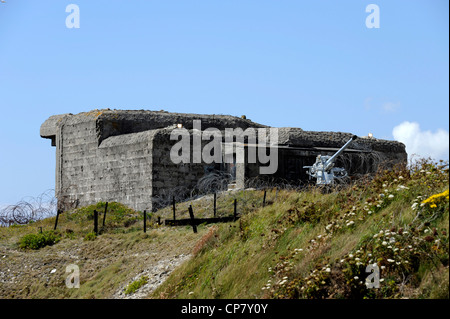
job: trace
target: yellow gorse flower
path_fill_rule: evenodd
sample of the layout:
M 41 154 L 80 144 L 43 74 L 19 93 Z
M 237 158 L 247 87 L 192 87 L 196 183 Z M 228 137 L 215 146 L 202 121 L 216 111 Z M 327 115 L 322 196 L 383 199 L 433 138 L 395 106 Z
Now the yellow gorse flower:
M 444 199 L 449 200 L 449 190 L 447 190 L 443 192 L 438 194 L 435 194 L 426 199 L 421 202 L 424 204 L 429 204 L 429 207 L 432 208 L 436 208 L 438 203 L 439 203 L 444 200 Z

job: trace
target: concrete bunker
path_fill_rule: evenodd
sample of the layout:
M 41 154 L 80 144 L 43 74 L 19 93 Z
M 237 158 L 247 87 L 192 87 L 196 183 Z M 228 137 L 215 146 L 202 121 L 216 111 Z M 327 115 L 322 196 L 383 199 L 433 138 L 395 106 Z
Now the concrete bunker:
M 215 128 L 222 132 L 229 128 L 254 129 L 270 131 L 270 127 L 242 118 L 226 115 L 211 115 L 172 113 L 161 111 L 131 110 L 133 111 L 104 109 L 76 114 L 64 114 L 52 116 L 43 123 L 40 130 L 40 136 L 51 140 L 51 145 L 56 147 L 55 191 L 59 208 L 64 210 L 96 203 L 100 201 L 118 201 L 137 210 L 155 210 L 165 205 L 174 195 L 179 200 L 191 196 L 190 191 L 212 176 L 222 177 L 225 182 L 240 188 L 248 186 L 248 180 L 260 178 L 285 181 L 294 184 L 307 183 L 309 178 L 302 166 L 313 164 L 318 154 L 331 155 L 343 145 L 352 135 L 351 133 L 305 131 L 299 128 L 277 128 L 278 140 L 266 144 L 267 150 L 276 149 L 278 167 L 275 173 L 268 176 L 260 174 L 261 162 L 251 163 L 247 160 L 242 163 L 174 163 L 170 157 L 170 151 L 177 141 L 170 139 L 171 132 L 180 127 L 187 128 L 192 139 L 196 132 L 193 125 L 194 120 L 201 120 L 201 129 Z M 398 142 L 365 137 L 358 139 L 339 159 L 337 164 L 346 168 L 351 175 L 373 173 L 381 165 L 391 165 L 408 160 L 404 144 Z M 231 143 L 241 147 L 246 155 L 256 146 L 254 141 L 244 137 L 242 144 L 235 140 Z M 202 140 L 202 147 L 210 141 Z M 226 140 L 221 142 L 225 150 Z

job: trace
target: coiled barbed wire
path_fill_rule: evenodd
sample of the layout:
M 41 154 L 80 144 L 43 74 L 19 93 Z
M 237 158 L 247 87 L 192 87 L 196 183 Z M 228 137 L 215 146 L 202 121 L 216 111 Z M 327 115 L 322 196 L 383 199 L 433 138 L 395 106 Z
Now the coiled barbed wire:
M 48 190 L 36 197 L 25 197 L 17 203 L 0 209 L 0 226 L 9 226 L 14 224 L 21 225 L 27 224 L 31 222 L 53 216 L 56 214 L 57 206 L 57 200 L 54 194 L 54 190 Z

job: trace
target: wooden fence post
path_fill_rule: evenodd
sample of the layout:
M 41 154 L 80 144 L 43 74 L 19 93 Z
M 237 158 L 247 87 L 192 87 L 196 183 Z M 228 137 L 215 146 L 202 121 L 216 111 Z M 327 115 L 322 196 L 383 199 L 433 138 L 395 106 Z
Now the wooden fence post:
M 173 213 L 173 220 L 177 219 L 176 218 L 176 206 L 175 199 L 174 195 L 172 199 Z
M 196 227 L 195 222 L 192 206 L 191 204 L 189 207 L 189 213 L 191 220 L 191 224 L 193 228 L 193 232 L 196 233 L 197 233 L 197 225 Z
M 98 214 L 97 210 L 94 210 L 94 231 L 97 236 L 98 234 Z
M 265 207 L 266 199 L 266 189 L 264 190 L 263 203 L 263 207 Z
M 106 216 L 107 212 L 108 202 L 106 202 L 104 214 L 103 219 L 103 224 L 102 224 L 104 228 L 105 224 Z
M 56 230 L 58 222 L 58 220 L 59 216 L 61 212 L 58 208 L 55 222 L 54 229 L 55 230 Z
M 144 217 L 143 222 L 143 228 L 145 234 L 146 232 L 146 227 L 147 217 L 146 210 L 144 210 L 143 215 L 143 219 Z
M 216 193 L 214 193 L 214 218 L 216 218 Z
M 42 227 L 39 227 L 40 231 L 41 234 L 42 232 Z

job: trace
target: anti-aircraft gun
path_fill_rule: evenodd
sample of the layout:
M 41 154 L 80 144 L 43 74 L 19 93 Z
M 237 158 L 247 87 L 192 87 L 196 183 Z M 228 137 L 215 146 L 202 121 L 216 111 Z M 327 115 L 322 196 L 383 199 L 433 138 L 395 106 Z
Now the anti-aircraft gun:
M 330 185 L 334 184 L 335 180 L 343 178 L 347 176 L 347 171 L 343 168 L 334 167 L 335 162 L 337 158 L 349 145 L 353 140 L 358 139 L 355 134 L 350 140 L 345 143 L 334 155 L 330 156 L 326 156 L 318 155 L 316 158 L 316 162 L 311 166 L 304 166 L 304 168 L 308 169 L 307 174 L 310 175 L 310 179 L 312 177 L 316 178 L 316 185 Z

